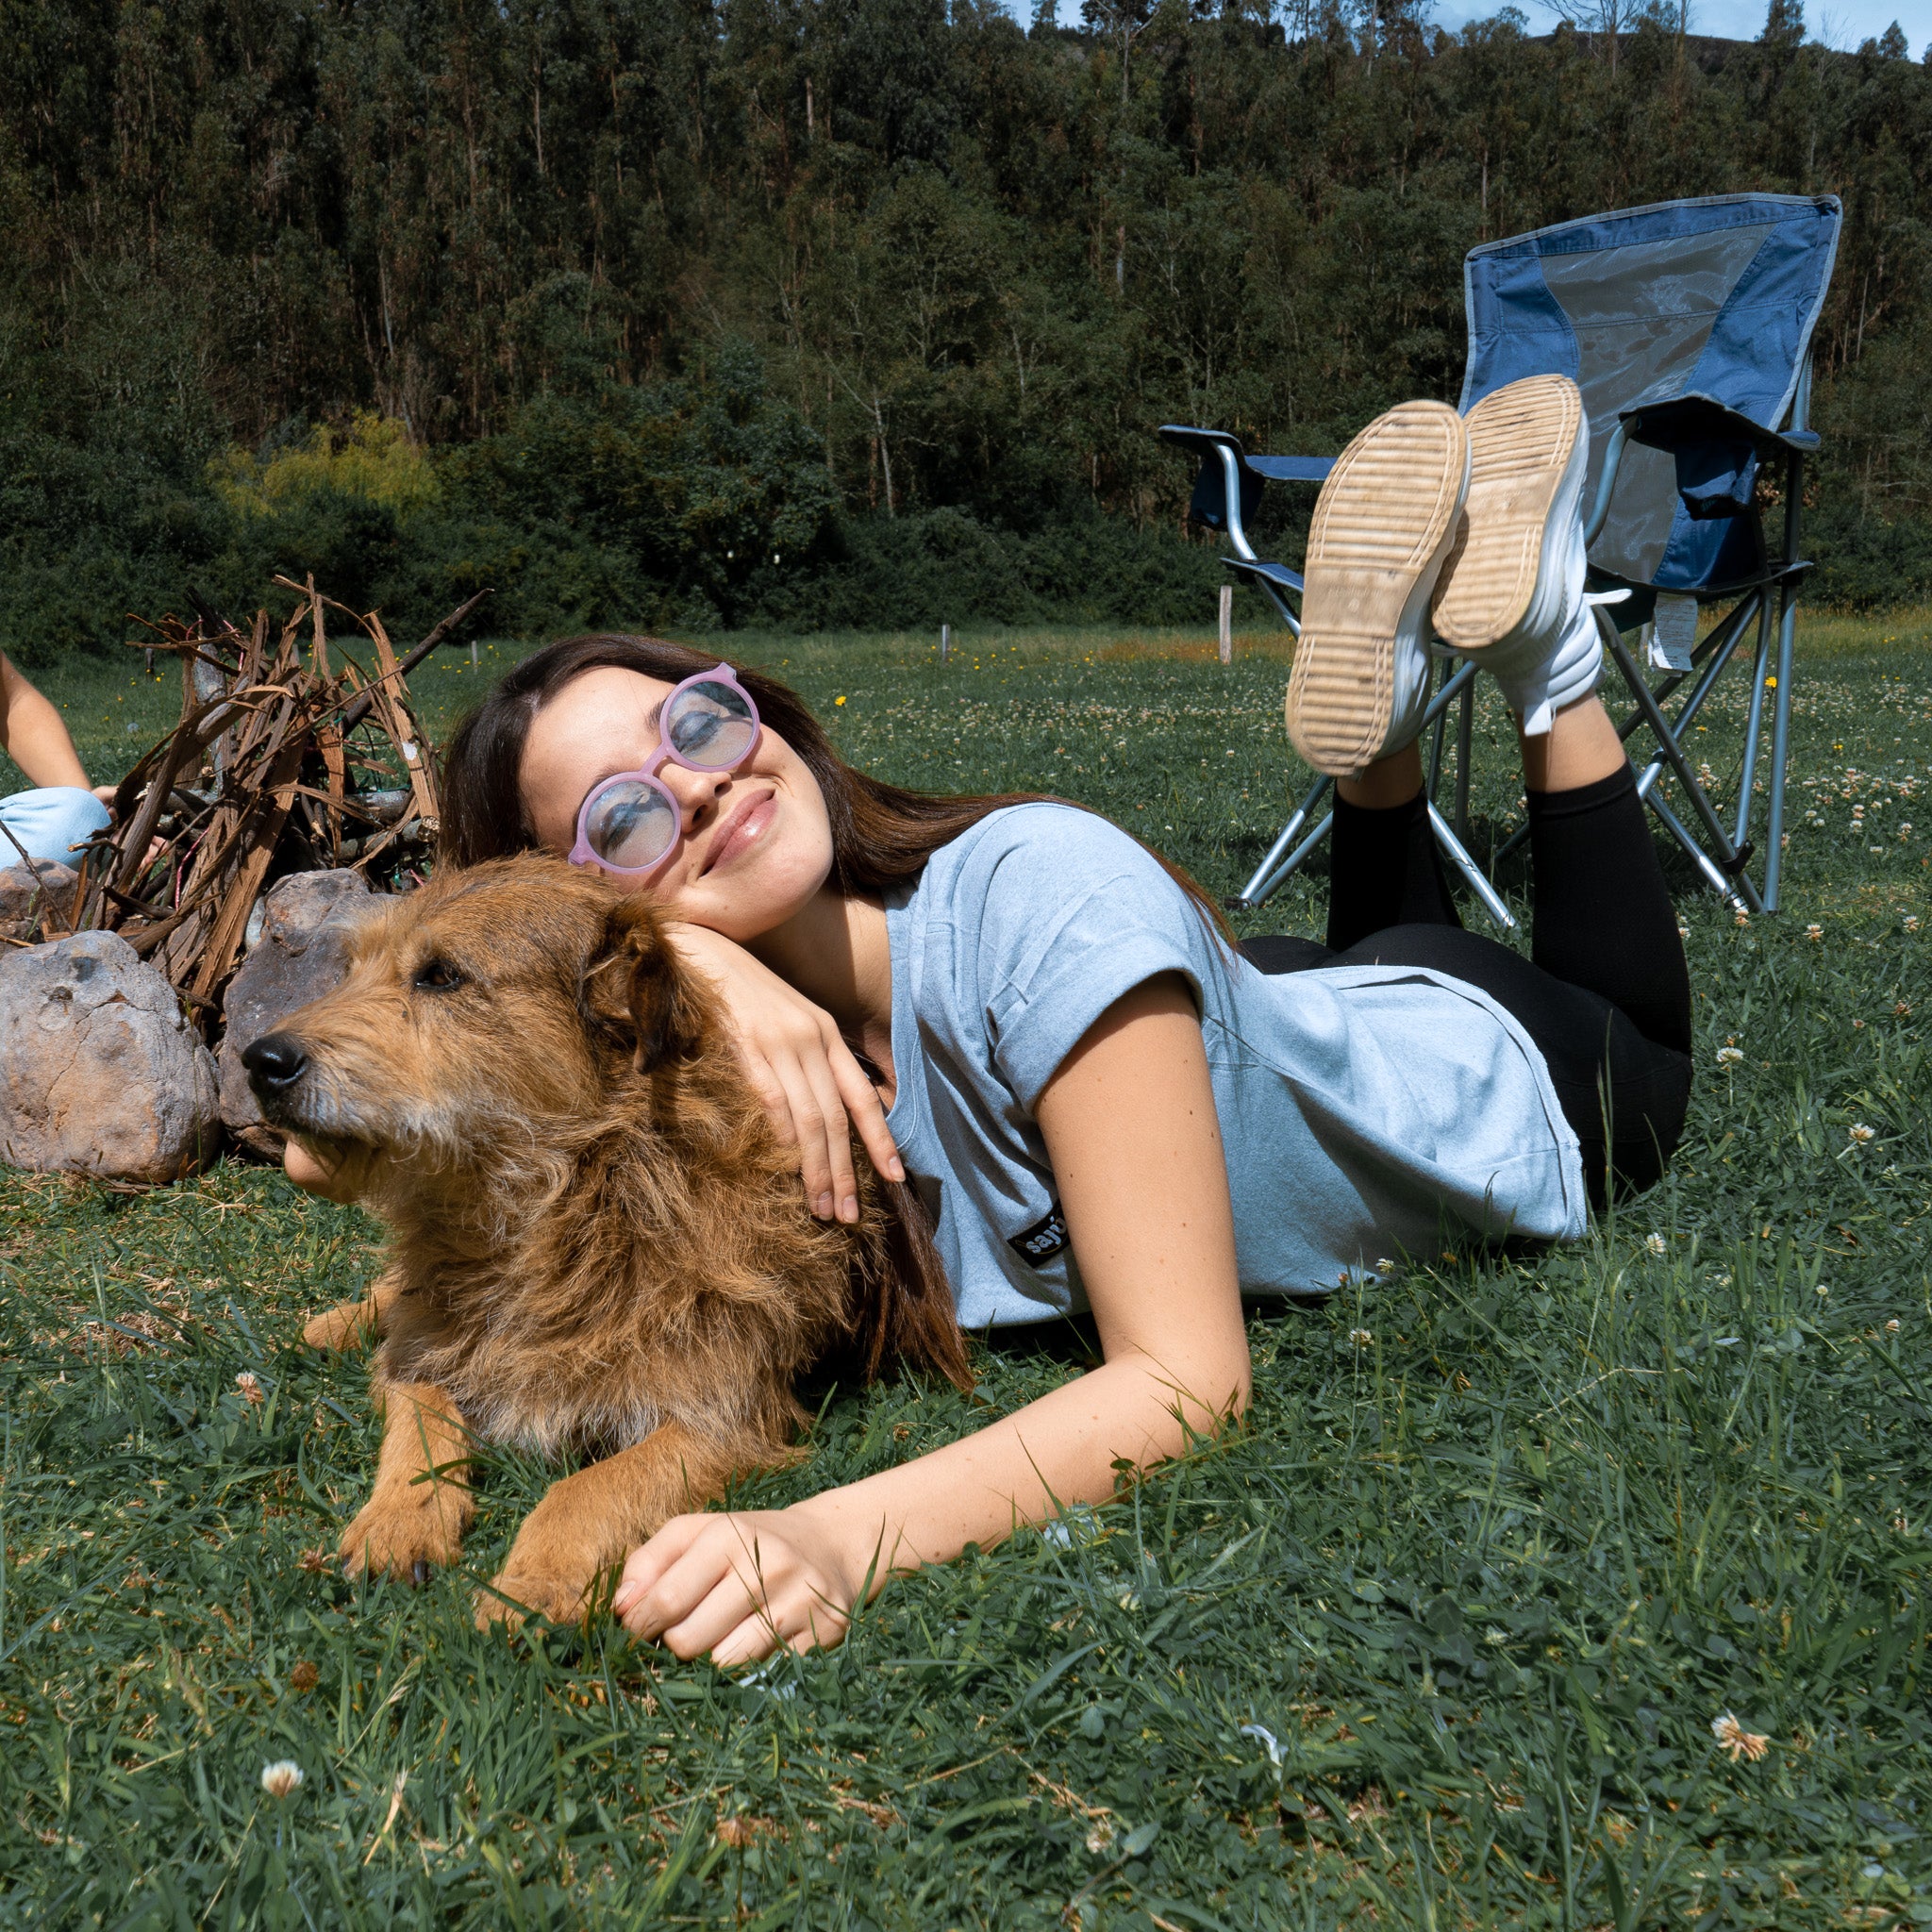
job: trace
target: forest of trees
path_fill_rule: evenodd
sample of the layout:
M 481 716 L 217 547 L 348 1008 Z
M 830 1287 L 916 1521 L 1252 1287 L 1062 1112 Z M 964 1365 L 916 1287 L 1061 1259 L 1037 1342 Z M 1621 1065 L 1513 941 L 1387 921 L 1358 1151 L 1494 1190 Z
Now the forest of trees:
M 1230 425 L 1259 448 L 1327 453 L 1394 399 L 1457 393 L 1463 356 L 1460 257 L 1474 242 L 1617 205 L 1747 189 L 1839 193 L 1847 220 L 1819 346 L 1814 541 L 1827 597 L 1867 606 L 1932 595 L 1932 75 L 1897 29 L 1851 55 L 1807 43 L 1798 0 L 1775 0 L 1755 42 L 1687 38 L 1677 0 L 1623 8 L 1627 31 L 1532 33 L 1513 9 L 1447 36 L 1405 0 L 1088 1 L 1086 26 L 1024 25 L 987 0 L 33 0 L 0 1 L 0 641 L 31 660 L 122 636 L 124 611 L 258 597 L 274 569 L 302 570 L 408 623 L 491 582 L 500 627 L 534 631 L 598 622 L 872 624 L 1041 616 L 1201 617 L 1220 571 L 1183 525 L 1189 470 L 1152 432 L 1174 418 Z

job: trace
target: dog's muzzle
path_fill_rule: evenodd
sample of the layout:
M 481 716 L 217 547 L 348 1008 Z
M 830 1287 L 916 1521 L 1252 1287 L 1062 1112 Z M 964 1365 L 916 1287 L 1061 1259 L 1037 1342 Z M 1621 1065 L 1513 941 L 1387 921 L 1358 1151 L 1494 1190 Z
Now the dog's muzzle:
M 241 1058 L 258 1100 L 272 1117 L 278 1102 L 285 1108 L 308 1070 L 308 1054 L 297 1035 L 282 1032 L 271 1032 L 251 1042 L 243 1051 Z

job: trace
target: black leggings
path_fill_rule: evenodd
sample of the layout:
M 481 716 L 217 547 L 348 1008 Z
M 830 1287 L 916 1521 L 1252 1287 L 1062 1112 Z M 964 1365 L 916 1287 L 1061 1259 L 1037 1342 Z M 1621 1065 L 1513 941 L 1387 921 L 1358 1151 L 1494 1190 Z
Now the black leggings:
M 1534 917 L 1531 961 L 1493 940 L 1461 929 L 1423 796 L 1391 809 L 1369 809 L 1336 799 L 1327 943 L 1284 936 L 1249 939 L 1240 950 L 1265 974 L 1372 963 L 1426 967 L 1477 987 L 1515 1017 L 1541 1051 L 1564 1113 L 1577 1135 L 1592 1203 L 1642 1191 L 1657 1180 L 1682 1135 L 1691 1080 L 1690 986 L 1676 919 L 1628 766 L 1609 777 L 1574 791 L 1528 794 Z

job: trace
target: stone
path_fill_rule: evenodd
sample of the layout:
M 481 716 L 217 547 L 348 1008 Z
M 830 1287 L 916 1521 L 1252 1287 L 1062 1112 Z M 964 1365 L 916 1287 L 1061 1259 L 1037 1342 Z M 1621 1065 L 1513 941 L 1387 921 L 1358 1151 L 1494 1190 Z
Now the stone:
M 189 1023 L 174 987 L 116 934 L 91 931 L 0 956 L 0 1161 L 35 1171 L 73 1173 L 108 1180 L 167 1184 L 214 1158 L 222 1139 L 215 1060 Z
M 290 874 L 274 884 L 263 901 L 260 934 L 230 982 L 224 1002 L 225 1031 L 219 1056 L 221 1114 L 225 1125 L 250 1151 L 279 1161 L 284 1140 L 262 1120 L 240 1057 L 245 1048 L 295 1011 L 332 990 L 347 973 L 347 941 L 357 926 L 392 903 L 390 895 L 371 892 L 361 874 L 344 869 Z
M 0 937 L 31 941 L 49 929 L 64 932 L 72 927 L 77 872 L 55 860 L 40 860 L 30 870 L 24 860 L 0 871 Z

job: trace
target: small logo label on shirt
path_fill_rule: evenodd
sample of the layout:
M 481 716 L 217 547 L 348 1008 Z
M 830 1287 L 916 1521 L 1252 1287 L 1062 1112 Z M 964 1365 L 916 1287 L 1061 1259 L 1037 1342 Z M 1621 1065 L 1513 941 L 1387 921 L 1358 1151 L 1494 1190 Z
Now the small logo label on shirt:
M 1040 1268 L 1068 1245 L 1068 1234 L 1060 1206 L 1056 1202 L 1046 1216 L 1027 1229 L 1009 1239 L 1009 1245 L 1033 1267 Z

